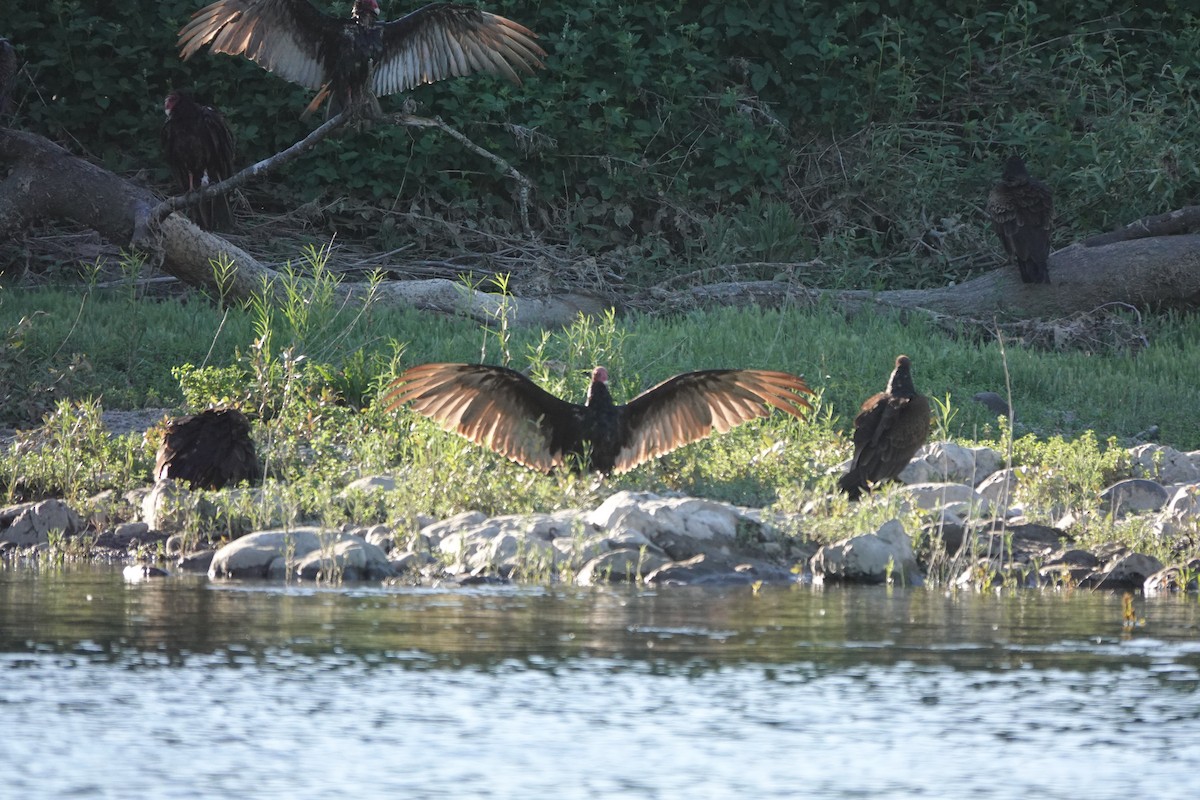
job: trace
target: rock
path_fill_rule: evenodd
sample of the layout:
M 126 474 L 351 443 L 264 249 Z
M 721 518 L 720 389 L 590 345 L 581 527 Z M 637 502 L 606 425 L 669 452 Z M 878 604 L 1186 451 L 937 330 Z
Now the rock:
M 150 526 L 144 522 L 129 522 L 118 525 L 115 529 L 101 533 L 94 542 L 97 547 L 107 547 L 125 549 L 135 544 L 146 544 L 152 541 L 166 540 L 166 534 L 151 534 Z
M 169 573 L 161 568 L 151 565 L 138 564 L 124 567 L 123 572 L 123 577 L 126 581 L 135 582 L 155 578 L 169 577 Z
M 985 513 L 988 506 L 986 501 L 968 485 L 957 483 L 925 483 L 906 486 L 899 490 L 918 508 L 924 510 L 936 510 L 955 504 L 964 503 L 968 509 L 977 508 Z
M 890 578 L 903 585 L 918 586 L 923 585 L 923 577 L 915 559 L 910 539 L 897 519 L 883 524 L 876 533 L 861 535 L 821 547 L 811 560 L 810 565 L 815 577 L 824 580 L 871 583 L 882 583 Z
M 1158 594 L 1177 592 L 1195 592 L 1200 591 L 1200 559 L 1193 559 L 1184 564 L 1175 564 L 1165 567 L 1147 577 L 1143 585 L 1143 593 L 1148 596 Z
M 938 442 L 925 446 L 900 475 L 900 480 L 906 484 L 943 482 L 968 484 L 974 486 L 1001 467 L 1003 460 L 997 452 L 988 447 L 967 448 L 951 442 Z
M 435 549 L 453 560 L 449 572 L 473 572 L 484 569 L 506 575 L 518 570 L 528 574 L 536 574 L 554 567 L 562 558 L 552 543 L 555 538 L 568 537 L 580 529 L 578 512 L 567 510 L 551 514 L 509 515 L 493 518 L 463 517 L 464 521 L 479 519 L 473 523 L 444 534 L 434 544 Z M 428 533 L 437 526 L 429 526 L 421 532 Z
M 394 576 L 396 572 L 382 549 L 356 536 L 339 534 L 332 545 L 311 551 L 297 559 L 292 569 L 301 579 L 333 582 L 383 579 Z
M 1004 416 L 1009 418 L 1010 422 L 1015 422 L 1015 411 L 1010 410 L 1009 404 L 1006 398 L 995 392 L 989 391 L 985 391 L 974 394 L 972 400 L 983 405 L 996 416 Z
M 212 562 L 217 550 L 212 548 L 196 551 L 185 554 L 180 557 L 176 563 L 177 568 L 184 572 L 195 573 L 206 573 L 210 570 Z
M 728 553 L 735 547 L 740 525 L 758 530 L 759 524 L 743 517 L 735 507 L 720 502 L 697 498 L 663 498 L 652 493 L 623 491 L 611 496 L 585 518 L 588 523 L 605 530 L 612 536 L 639 534 L 663 550 L 671 559 L 681 561 L 699 554 Z
M 603 583 L 624 582 L 637 582 L 645 575 L 652 572 L 668 561 L 661 556 L 646 553 L 639 549 L 626 548 L 607 552 L 587 562 L 576 574 L 575 579 L 579 586 L 590 586 Z
M 1029 467 L 1017 467 L 1000 469 L 983 479 L 976 487 L 977 493 L 995 507 L 1007 508 L 1012 505 L 1022 478 L 1030 473 Z
M 757 582 L 795 583 L 795 577 L 789 569 L 760 562 L 734 564 L 708 558 L 702 554 L 682 562 L 669 562 L 649 573 L 644 580 L 645 584 L 660 586 L 749 584 Z
M 445 520 L 427 525 L 419 529 L 420 533 L 428 538 L 432 546 L 438 544 L 445 536 L 471 526 L 478 525 L 487 519 L 486 515 L 478 511 L 466 511 Z
M 1147 579 L 1162 569 L 1163 565 L 1157 558 L 1139 553 L 1131 553 L 1117 558 L 1102 573 L 1096 573 L 1081 581 L 1081 586 L 1104 590 L 1133 590 L 1142 589 Z
M 395 476 L 388 474 L 361 477 L 346 485 L 339 496 L 346 497 L 353 493 L 390 492 L 395 490 L 396 486 Z
M 438 563 L 435 558 L 427 552 L 420 552 L 408 551 L 390 558 L 390 562 L 395 573 L 400 574 L 406 572 L 418 572 L 426 567 Z
M 1168 499 L 1168 492 L 1161 484 L 1147 479 L 1135 478 L 1120 481 L 1105 489 L 1100 494 L 1101 505 L 1104 510 L 1117 516 L 1132 513 L 1148 511 L 1157 511 L 1165 505 Z
M 222 547 L 214 554 L 209 570 L 210 578 L 253 578 L 284 577 L 289 559 L 300 558 L 321 547 L 323 535 L 328 535 L 326 531 L 318 528 L 297 528 L 289 530 L 272 530 L 256 532 L 230 542 Z
M 1101 566 L 1101 561 L 1093 553 L 1078 549 L 1068 549 L 1052 557 L 1041 565 L 1039 573 L 1050 582 L 1059 585 L 1065 584 L 1071 586 L 1076 586 Z
M 1164 484 L 1200 482 L 1200 468 L 1188 454 L 1182 453 L 1168 446 L 1156 444 L 1142 444 L 1132 448 L 1128 451 L 1131 463 L 1131 471 L 1134 476 L 1152 479 Z
M 81 517 L 62 500 L 50 499 L 44 501 L 20 504 L 0 510 L 0 542 L 10 542 L 19 548 L 48 543 L 52 534 L 69 537 L 84 531 L 84 523 Z
M 1175 519 L 1183 519 L 1200 516 L 1200 484 L 1194 483 L 1178 487 L 1166 505 L 1166 512 Z

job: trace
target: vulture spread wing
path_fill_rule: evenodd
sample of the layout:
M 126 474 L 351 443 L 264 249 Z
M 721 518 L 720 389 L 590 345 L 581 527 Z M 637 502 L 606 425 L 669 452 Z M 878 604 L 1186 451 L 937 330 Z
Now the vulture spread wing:
M 871 489 L 870 485 L 897 478 L 926 440 L 930 425 L 930 406 L 927 398 L 917 393 L 912 383 L 910 358 L 899 355 L 886 391 L 874 395 L 863 403 L 854 421 L 855 454 L 849 469 L 839 480 L 839 486 L 853 501 Z
M 156 458 L 155 475 L 156 481 L 169 478 L 186 482 L 193 488 L 217 489 L 244 481 L 256 482 L 261 479 L 261 469 L 250 433 L 250 421 L 240 412 L 233 409 L 217 409 L 175 419 L 169 422 Z
M 801 377 L 782 372 L 759 370 L 724 369 L 691 372 L 676 376 L 646 391 L 624 406 L 620 421 L 618 447 L 613 472 L 624 473 L 645 462 L 666 454 L 686 444 L 704 439 L 714 432 L 724 433 L 750 420 L 768 415 L 772 407 L 797 417 L 810 405 L 803 395 L 812 393 Z
M 584 407 L 562 400 L 547 392 L 520 373 L 504 367 L 476 364 L 432 363 L 410 368 L 395 380 L 385 398 L 389 411 L 411 402 L 414 411 L 435 421 L 445 430 L 453 432 L 531 469 L 548 472 L 564 464 L 564 452 L 569 449 L 568 435 Z
M 546 53 L 535 42 L 536 35 L 520 24 L 474 7 L 448 3 L 427 5 L 401 18 L 383 25 L 383 56 L 374 73 L 373 90 L 379 96 L 405 91 L 419 85 L 476 73 L 488 73 L 502 75 L 515 84 L 521 84 L 520 72 L 531 75 Z
M 1017 263 L 1023 283 L 1049 283 L 1048 264 L 1053 211 L 1052 192 L 1046 184 L 1030 176 L 1023 161 L 1014 155 L 1006 163 L 1001 181 L 994 186 L 988 197 L 987 210 L 995 231 L 1006 253 Z
M 310 89 L 320 89 L 329 79 L 330 61 L 337 49 L 340 32 L 345 22 L 322 12 L 306 0 L 218 0 L 195 13 L 190 21 L 180 30 L 178 43 L 182 59 L 186 60 L 208 44 L 213 52 L 249 58 L 265 69 L 289 81 Z

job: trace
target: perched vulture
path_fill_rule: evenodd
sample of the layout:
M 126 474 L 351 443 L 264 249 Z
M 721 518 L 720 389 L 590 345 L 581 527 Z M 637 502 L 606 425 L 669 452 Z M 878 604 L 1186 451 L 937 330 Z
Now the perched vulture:
M 894 368 L 885 391 L 874 395 L 864 402 L 854 421 L 854 456 L 849 471 L 838 480 L 839 488 L 853 500 L 858 500 L 862 493 L 871 491 L 872 485 L 896 478 L 926 441 L 930 426 L 930 407 L 928 399 L 916 392 L 911 375 L 911 361 L 906 355 L 896 357 Z
M 603 474 L 622 473 L 684 445 L 768 414 L 772 406 L 796 417 L 809 405 L 803 395 L 811 393 L 802 378 L 783 372 L 742 369 L 705 370 L 678 375 L 646 391 L 624 405 L 613 404 L 605 367 L 595 367 L 585 405 L 572 404 L 548 393 L 520 373 L 503 367 L 477 364 L 435 363 L 413 367 L 397 378 L 386 398 L 390 410 L 411 402 L 413 410 L 440 425 L 531 469 L 549 472 L 566 465 L 578 472 L 583 467 Z
M 250 433 L 250 421 L 240 412 L 233 409 L 210 409 L 197 414 L 176 418 L 168 423 L 157 457 L 154 476 L 156 480 L 171 479 L 187 482 L 193 489 L 217 489 L 244 481 L 255 483 L 261 479 L 262 471 Z
M 1022 159 L 1014 155 L 1006 161 L 1001 180 L 990 192 L 987 202 L 987 212 L 1006 252 L 1017 264 L 1022 281 L 1026 283 L 1050 283 L 1047 263 L 1049 254 L 1053 207 L 1051 190 L 1042 182 L 1030 176 Z
M 179 32 L 180 55 L 185 61 L 207 44 L 213 52 L 243 56 L 290 82 L 319 91 L 303 114 L 312 113 L 329 97 L 329 116 L 348 108 L 363 109 L 368 116 L 380 116 L 377 97 L 405 91 L 419 85 L 480 72 L 499 74 L 519 85 L 519 72 L 531 74 L 546 53 L 535 43 L 535 34 L 517 23 L 471 6 L 452 3 L 432 3 L 391 22 L 379 22 L 380 9 L 377 0 L 355 0 L 350 20 L 323 13 L 307 0 L 218 0 L 197 12 Z
M 8 39 L 0 37 L 0 115 L 7 113 L 9 104 L 9 95 L 19 67 L 19 63 L 15 49 Z
M 161 142 L 165 158 L 179 184 L 182 194 L 228 178 L 234 171 L 235 143 L 234 138 L 221 112 L 210 106 L 198 103 L 185 91 L 173 91 L 164 100 L 166 119 L 161 130 Z M 201 227 L 210 230 L 226 230 L 232 227 L 233 218 L 227 195 L 220 195 L 204 201 L 197 206 Z

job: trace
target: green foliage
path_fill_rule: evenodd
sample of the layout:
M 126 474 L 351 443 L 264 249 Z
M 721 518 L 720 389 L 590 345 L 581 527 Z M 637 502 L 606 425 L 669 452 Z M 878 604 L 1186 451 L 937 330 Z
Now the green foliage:
M 760 3 L 495 0 L 486 7 L 531 27 L 547 50 L 546 68 L 517 88 L 490 76 L 473 76 L 418 88 L 411 93 L 420 113 L 440 116 L 529 175 L 554 233 L 577 238 L 592 249 L 636 245 L 654 269 L 630 268 L 631 279 L 652 281 L 666 252 L 697 268 L 746 261 L 821 258 L 834 267 L 811 277 L 830 285 L 882 286 L 939 284 L 969 276 L 973 261 L 961 256 L 995 248 L 978 208 L 1004 154 L 1018 149 L 1056 191 L 1061 240 L 1190 203 L 1200 188 L 1200 144 L 1189 126 L 1200 110 L 1194 55 L 1200 48 L 1200 18 L 1181 0 L 1144 8 L 1100 0 L 1053 6 L 1021 0 L 1006 7 L 955 0 Z M 177 59 L 175 32 L 203 0 L 136 0 L 123 4 L 50 0 L 8 10 L 5 31 L 21 48 L 36 86 L 18 87 L 18 122 L 126 172 L 152 167 L 151 178 L 164 189 L 169 179 L 158 154 L 159 100 L 171 86 L 190 86 L 225 110 L 239 138 L 242 162 L 260 159 L 299 139 L 311 124 L 297 120 L 309 94 L 243 59 L 202 52 L 185 64 Z M 390 215 L 411 210 L 509 228 L 514 218 L 510 188 L 491 164 L 434 131 L 379 126 L 325 143 L 256 192 L 286 209 L 320 197 L 328 225 L 343 230 L 397 232 Z M 384 15 L 396 17 L 416 4 L 391 2 Z M 385 98 L 385 111 L 400 108 L 400 98 Z

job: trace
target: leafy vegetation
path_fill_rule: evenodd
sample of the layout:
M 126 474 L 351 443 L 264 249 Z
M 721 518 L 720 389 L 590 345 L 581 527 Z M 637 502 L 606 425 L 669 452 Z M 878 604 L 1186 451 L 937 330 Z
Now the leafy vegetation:
M 748 262 L 821 260 L 807 279 L 823 285 L 869 287 L 939 285 L 998 263 L 978 206 L 1008 150 L 1024 151 L 1034 173 L 1047 178 L 1058 194 L 1059 242 L 1191 202 L 1200 187 L 1200 144 L 1189 125 L 1200 110 L 1200 90 L 1191 66 L 1200 44 L 1200 17 L 1182 0 L 1135 8 L 1103 0 L 1053 6 L 1022 0 L 1003 7 L 953 0 L 760 3 L 495 0 L 486 7 L 534 28 L 548 51 L 545 69 L 518 88 L 482 75 L 419 88 L 411 93 L 420 113 L 437 114 L 524 171 L 538 187 L 542 234 L 596 251 L 620 248 L 628 280 L 646 284 L 681 271 Z M 306 93 L 244 60 L 204 53 L 183 64 L 176 58 L 175 33 L 202 0 L 140 0 L 118 5 L 72 0 L 50 0 L 7 11 L 5 31 L 20 47 L 35 85 L 18 88 L 18 124 L 51 136 L 115 169 L 169 185 L 158 151 L 159 102 L 171 86 L 190 86 L 228 112 L 248 163 L 300 139 Z M 254 193 L 254 205 L 292 210 L 312 201 L 312 220 L 325 230 L 375 238 L 382 249 L 429 233 L 453 241 L 452 221 L 501 231 L 514 227 L 511 190 L 492 165 L 434 132 L 379 126 L 326 143 Z M 414 4 L 391 2 L 384 15 L 398 17 Z M 328 7 L 346 14 L 349 0 L 337 0 Z

